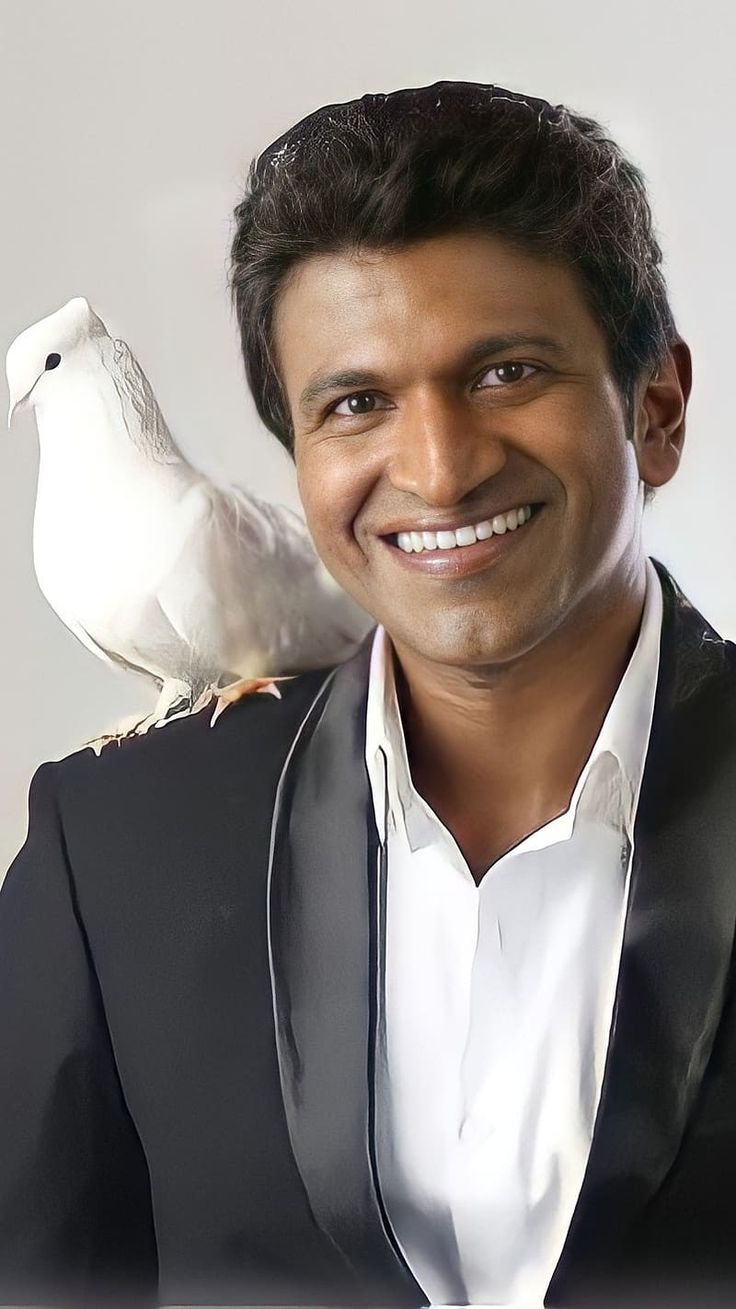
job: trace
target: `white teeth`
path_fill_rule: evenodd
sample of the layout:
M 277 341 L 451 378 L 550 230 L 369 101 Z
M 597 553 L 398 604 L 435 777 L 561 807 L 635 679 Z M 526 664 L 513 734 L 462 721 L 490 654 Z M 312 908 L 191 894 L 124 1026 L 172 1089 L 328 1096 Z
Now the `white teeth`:
M 455 534 L 457 546 L 461 546 L 473 544 L 477 540 L 475 529 L 471 526 L 467 526 L 456 530 Z
M 457 543 L 454 531 L 443 531 L 441 530 L 437 532 L 437 539 L 438 547 L 443 549 L 454 548 L 457 544 Z
M 492 520 L 485 520 L 475 525 L 464 526 L 454 531 L 421 531 L 399 532 L 397 536 L 397 544 L 405 552 L 420 552 L 424 550 L 447 549 L 469 545 L 478 540 L 488 539 L 494 534 L 503 534 L 507 531 L 514 531 L 531 517 L 531 507 L 527 505 L 504 514 L 495 516 Z

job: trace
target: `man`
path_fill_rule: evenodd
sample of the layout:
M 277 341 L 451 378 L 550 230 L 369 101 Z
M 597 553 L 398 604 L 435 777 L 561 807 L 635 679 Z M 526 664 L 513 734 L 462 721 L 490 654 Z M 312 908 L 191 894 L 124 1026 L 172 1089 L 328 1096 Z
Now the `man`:
M 39 768 L 31 782 L 29 832 L 0 894 L 0 1029 L 4 1054 L 0 1107 L 0 1285 L 10 1302 L 396 1305 L 728 1302 L 736 1289 L 736 1036 L 733 1009 L 736 655 L 641 547 L 643 503 L 678 470 L 691 382 L 690 355 L 672 320 L 641 174 L 592 121 L 497 87 L 442 83 L 318 110 L 266 150 L 252 170 L 233 240 L 233 285 L 249 382 L 264 422 L 293 453 L 308 523 L 327 567 L 378 622 L 353 660 L 283 683 L 283 698 L 251 697 L 210 726 L 203 712 L 96 757 L 89 749 Z

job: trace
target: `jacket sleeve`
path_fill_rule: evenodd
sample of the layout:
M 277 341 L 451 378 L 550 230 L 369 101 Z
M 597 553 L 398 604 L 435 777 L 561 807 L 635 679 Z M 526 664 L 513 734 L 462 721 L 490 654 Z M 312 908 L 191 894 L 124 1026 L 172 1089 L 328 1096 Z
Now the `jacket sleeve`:
M 157 1260 L 149 1177 L 145 1156 L 122 1092 L 98 982 L 77 904 L 56 794 L 57 763 L 42 763 L 30 782 L 28 833 L 0 888 L 0 1304 L 5 1305 L 153 1305 L 157 1303 Z

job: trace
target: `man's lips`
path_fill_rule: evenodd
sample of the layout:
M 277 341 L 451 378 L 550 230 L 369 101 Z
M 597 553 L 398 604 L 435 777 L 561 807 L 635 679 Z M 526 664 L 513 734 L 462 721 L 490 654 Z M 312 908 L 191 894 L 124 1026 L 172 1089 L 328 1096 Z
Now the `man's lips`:
M 383 548 L 390 552 L 390 557 L 398 566 L 414 573 L 423 573 L 429 577 L 450 579 L 464 577 L 488 568 L 497 560 L 512 555 L 518 549 L 523 549 L 523 543 L 535 539 L 537 519 L 544 516 L 544 505 L 538 505 L 533 508 L 532 517 L 515 529 L 510 529 L 503 533 L 495 533 L 490 537 L 468 545 L 408 552 L 404 551 L 389 537 L 380 538 Z
M 406 517 L 392 521 L 376 534 L 383 539 L 395 539 L 400 532 L 423 532 L 454 531 L 467 526 L 475 526 L 480 523 L 490 521 L 497 517 L 503 517 L 513 510 L 529 505 L 534 513 L 544 503 L 529 499 L 507 504 L 505 508 L 494 508 L 484 511 L 476 511 L 474 516 L 466 515 L 462 518 L 447 519 L 438 522 L 425 517 L 410 521 Z

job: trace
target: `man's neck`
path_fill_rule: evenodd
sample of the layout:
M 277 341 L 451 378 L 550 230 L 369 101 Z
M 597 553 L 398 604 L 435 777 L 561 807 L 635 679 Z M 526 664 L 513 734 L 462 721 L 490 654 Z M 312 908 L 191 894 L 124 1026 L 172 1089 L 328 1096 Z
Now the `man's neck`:
M 453 832 L 475 833 L 481 842 L 484 821 L 489 831 L 516 833 L 512 843 L 568 808 L 576 782 L 593 747 L 637 642 L 645 600 L 646 574 L 644 561 L 636 582 L 615 595 L 609 593 L 513 664 L 483 669 L 459 670 L 413 658 L 411 652 L 395 650 L 396 683 L 413 784 Z

